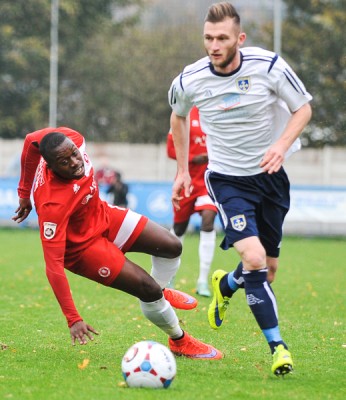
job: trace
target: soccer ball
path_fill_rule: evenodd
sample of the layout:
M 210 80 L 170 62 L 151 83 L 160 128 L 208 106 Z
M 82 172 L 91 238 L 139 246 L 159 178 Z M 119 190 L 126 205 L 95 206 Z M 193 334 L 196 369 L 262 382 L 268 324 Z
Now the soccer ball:
M 176 374 L 176 363 L 175 358 L 171 351 L 166 346 L 154 341 L 142 341 L 133 345 L 128 349 L 123 358 L 121 364 L 123 376 L 128 387 L 164 388 L 168 388 L 172 382 Z

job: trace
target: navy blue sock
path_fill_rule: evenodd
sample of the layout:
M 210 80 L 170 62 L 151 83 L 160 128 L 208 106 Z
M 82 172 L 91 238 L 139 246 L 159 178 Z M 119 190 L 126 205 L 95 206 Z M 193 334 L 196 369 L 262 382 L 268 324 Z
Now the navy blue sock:
M 232 280 L 229 278 L 231 278 L 229 274 L 229 277 L 228 282 L 230 287 L 234 290 L 236 290 L 239 288 L 244 288 L 243 268 L 243 264 L 244 263 L 240 262 L 237 267 L 233 272 Z
M 247 302 L 258 324 L 267 340 L 272 352 L 273 352 L 276 346 L 281 343 L 286 347 L 287 347 L 282 340 L 278 325 L 277 306 L 275 296 L 267 280 L 267 269 L 262 270 L 248 271 L 243 271 L 243 275 L 244 279 Z
M 227 297 L 231 298 L 233 295 L 239 288 L 244 287 L 244 281 L 242 275 L 243 264 L 240 262 L 235 270 L 226 275 L 221 279 L 220 284 L 220 290 L 223 296 L 227 296 Z

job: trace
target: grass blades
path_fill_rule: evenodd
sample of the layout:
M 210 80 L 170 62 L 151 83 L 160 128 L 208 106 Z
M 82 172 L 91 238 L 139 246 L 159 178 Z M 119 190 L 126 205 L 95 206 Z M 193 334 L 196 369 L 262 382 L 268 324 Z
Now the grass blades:
M 37 400 L 74 400 L 85 399 L 92 400 L 129 399 L 134 400 L 165 399 L 169 400 L 220 399 L 252 399 L 256 400 L 287 399 L 301 400 L 308 399 L 346 399 L 346 339 L 345 335 L 346 317 L 345 273 L 346 245 L 343 239 L 284 238 L 278 275 L 273 287 L 278 302 L 281 333 L 291 350 L 295 364 L 295 372 L 284 378 L 278 378 L 270 373 L 271 356 L 264 338 L 246 304 L 244 292 L 239 290 L 232 300 L 222 328 L 217 332 L 209 328 L 206 315 L 209 299 L 200 297 L 198 307 L 191 311 L 177 311 L 183 327 L 194 336 L 215 346 L 226 354 L 222 361 L 199 361 L 177 358 L 177 375 L 169 390 L 131 389 L 123 387 L 120 366 L 122 356 L 133 343 L 145 339 L 152 339 L 167 345 L 167 336 L 142 316 L 137 299 L 67 273 L 76 305 L 86 322 L 98 329 L 101 334 L 86 346 L 71 346 L 68 328 L 45 275 L 43 258 L 38 231 L 22 229 L 1 229 L 0 234 L 1 251 L 0 256 L 0 399 Z M 184 242 L 183 261 L 176 280 L 176 287 L 193 295 L 198 273 L 198 235 L 187 235 Z M 233 269 L 239 262 L 233 249 L 225 252 L 217 247 L 212 269 Z M 150 271 L 150 256 L 129 253 L 129 257 Z

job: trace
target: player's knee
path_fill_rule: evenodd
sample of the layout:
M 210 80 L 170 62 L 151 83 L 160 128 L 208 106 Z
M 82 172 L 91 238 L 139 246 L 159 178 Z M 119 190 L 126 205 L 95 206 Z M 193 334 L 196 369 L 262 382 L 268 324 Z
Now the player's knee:
M 179 237 L 183 236 L 185 232 L 185 228 L 182 226 L 176 225 L 178 226 L 174 226 L 174 231 L 175 235 Z
M 188 226 L 189 220 L 182 222 L 177 223 L 179 222 L 174 223 L 173 228 L 175 235 L 180 238 L 181 237 L 184 235 L 186 231 Z
M 216 213 L 210 210 L 204 210 L 202 213 L 202 217 L 201 230 L 207 232 L 211 232 L 214 228 L 214 224 Z
M 162 298 L 162 290 L 160 286 L 158 284 L 153 278 L 148 276 L 148 279 L 143 279 L 141 282 L 139 293 L 139 299 L 144 302 L 153 302 L 158 300 Z
M 172 236 L 172 243 L 170 244 L 171 256 L 167 258 L 175 258 L 180 256 L 182 252 L 182 244 L 180 240 L 176 237 L 173 235 Z
M 266 256 L 264 251 L 247 251 L 249 252 L 245 252 L 242 256 L 242 260 L 244 268 L 244 269 L 251 270 L 257 270 L 261 269 L 266 268 Z

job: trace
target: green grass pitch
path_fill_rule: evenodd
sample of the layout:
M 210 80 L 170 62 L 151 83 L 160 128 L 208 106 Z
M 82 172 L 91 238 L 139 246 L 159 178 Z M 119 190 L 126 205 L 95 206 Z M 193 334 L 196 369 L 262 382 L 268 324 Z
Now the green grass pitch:
M 270 373 L 271 359 L 268 347 L 245 301 L 244 291 L 239 291 L 233 298 L 223 326 L 218 332 L 210 329 L 207 320 L 208 298 L 199 298 L 199 306 L 193 311 L 177 311 L 183 327 L 194 336 L 215 346 L 226 354 L 222 361 L 201 361 L 177 358 L 177 376 L 168 390 L 132 389 L 122 387 L 121 358 L 130 345 L 144 339 L 152 339 L 167 345 L 167 336 L 142 316 L 137 299 L 67 273 L 76 305 L 85 320 L 99 331 L 100 335 L 86 346 L 71 346 L 68 328 L 46 278 L 38 230 L 2 229 L 0 233 L 0 399 L 37 400 L 97 400 L 124 399 L 137 400 L 252 399 L 256 400 L 287 399 L 301 400 L 308 399 L 346 399 L 346 271 L 346 244 L 344 239 L 284 238 L 279 271 L 273 287 L 277 298 L 282 336 L 289 346 L 295 362 L 295 372 L 284 378 L 278 378 Z M 177 288 L 193 294 L 198 272 L 198 235 L 192 233 L 185 238 L 182 264 L 177 277 Z M 230 271 L 239 262 L 233 250 L 226 251 L 216 248 L 212 270 L 222 268 Z M 150 270 L 150 257 L 137 254 L 127 254 L 131 259 Z

